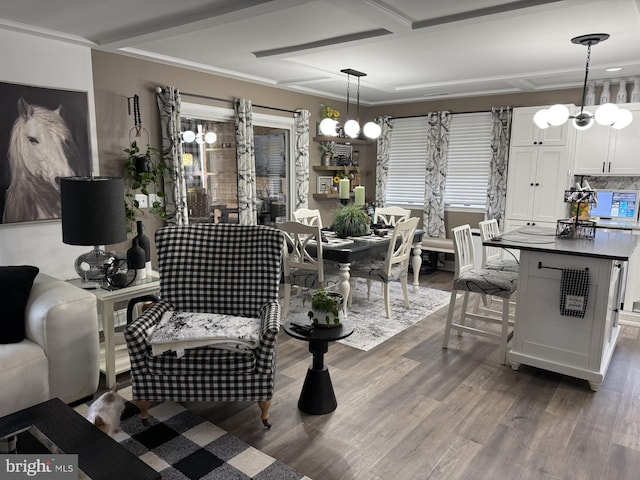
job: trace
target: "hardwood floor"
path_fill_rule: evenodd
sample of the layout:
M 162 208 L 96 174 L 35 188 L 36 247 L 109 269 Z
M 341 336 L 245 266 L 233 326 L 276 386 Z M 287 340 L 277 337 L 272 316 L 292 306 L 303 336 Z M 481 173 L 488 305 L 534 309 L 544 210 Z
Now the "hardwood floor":
M 499 364 L 497 345 L 476 336 L 453 337 L 448 350 L 441 349 L 446 312 L 445 308 L 366 353 L 333 342 L 326 357 L 338 402 L 338 409 L 329 415 L 311 416 L 298 411 L 297 402 L 310 358 L 306 344 L 281 332 L 278 347 L 276 391 L 270 412 L 273 426 L 269 431 L 262 430 L 256 403 L 186 404 L 190 409 L 260 450 L 316 480 L 338 480 L 472 479 L 503 480 L 638 479 L 640 475 L 640 330 L 624 326 L 607 376 L 600 391 L 593 393 L 585 381 L 525 366 L 516 371 Z M 448 291 L 453 275 L 443 271 L 421 276 L 421 284 Z

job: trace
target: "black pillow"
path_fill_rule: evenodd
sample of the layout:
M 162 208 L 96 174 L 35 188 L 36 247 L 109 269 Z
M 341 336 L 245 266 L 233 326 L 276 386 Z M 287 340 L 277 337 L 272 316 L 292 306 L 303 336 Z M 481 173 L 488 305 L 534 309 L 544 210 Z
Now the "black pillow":
M 0 270 L 0 344 L 17 343 L 25 339 L 25 310 L 27 301 L 35 278 L 39 272 L 39 268 L 32 266 L 2 266 Z

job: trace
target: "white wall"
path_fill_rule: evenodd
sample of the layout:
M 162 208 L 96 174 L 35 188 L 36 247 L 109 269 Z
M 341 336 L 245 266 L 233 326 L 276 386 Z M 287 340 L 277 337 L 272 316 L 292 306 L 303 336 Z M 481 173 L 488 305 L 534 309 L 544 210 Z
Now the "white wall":
M 98 173 L 98 164 L 92 72 L 90 48 L 61 42 L 15 32 L 0 30 L 0 66 L 0 81 L 8 83 L 16 83 L 34 86 L 87 92 L 88 96 L 91 148 L 94 171 Z M 73 265 L 75 258 L 81 253 L 91 250 L 91 247 L 79 247 L 62 244 L 61 220 L 51 221 L 15 224 L 0 224 L 0 265 L 16 265 L 27 264 L 34 265 L 47 274 L 64 279 L 76 277 Z M 7 158 L 0 158 L 0 162 L 6 162 Z

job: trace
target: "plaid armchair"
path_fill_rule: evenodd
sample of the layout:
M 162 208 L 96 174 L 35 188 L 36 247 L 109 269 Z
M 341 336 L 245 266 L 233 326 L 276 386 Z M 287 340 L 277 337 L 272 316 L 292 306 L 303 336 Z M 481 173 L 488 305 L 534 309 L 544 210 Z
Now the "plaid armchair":
M 151 401 L 258 401 L 264 425 L 268 428 L 268 412 L 274 388 L 276 341 L 280 326 L 281 309 L 277 300 L 280 280 L 283 238 L 279 230 L 264 226 L 225 224 L 193 224 L 195 225 L 165 227 L 157 231 L 155 236 L 160 274 L 160 299 L 133 321 L 131 315 L 133 304 L 146 299 L 143 297 L 130 301 L 125 336 L 131 363 L 131 377 L 133 397 L 137 402 L 144 420 L 147 416 L 147 410 Z M 148 341 L 150 330 L 167 310 L 227 314 L 261 319 L 262 327 L 258 348 L 249 352 L 237 352 L 209 347 L 187 349 L 179 359 L 173 351 L 154 356 Z

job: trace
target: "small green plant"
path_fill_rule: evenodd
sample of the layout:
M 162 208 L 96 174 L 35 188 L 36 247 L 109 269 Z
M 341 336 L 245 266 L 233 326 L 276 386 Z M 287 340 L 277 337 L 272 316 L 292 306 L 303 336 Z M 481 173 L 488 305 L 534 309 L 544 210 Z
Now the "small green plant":
M 335 292 L 330 292 L 320 288 L 311 295 L 311 304 L 312 310 L 309 311 L 307 315 L 312 321 L 316 325 L 323 321 L 328 327 L 332 324 L 336 325 L 340 323 L 339 314 L 343 300 L 342 294 Z M 321 316 L 321 312 L 325 312 L 324 318 L 316 318 L 316 316 Z
M 369 222 L 369 218 L 364 208 L 361 206 L 350 203 L 340 207 L 336 212 L 333 225 L 333 229 L 339 238 L 346 238 L 352 236 L 360 236 L 368 234 L 370 230 Z
M 147 195 L 154 193 L 158 198 L 149 205 L 149 212 L 163 219 L 167 218 L 161 199 L 165 197 L 163 189 L 163 176 L 168 170 L 157 149 L 147 145 L 146 152 L 142 153 L 136 141 L 132 141 L 129 148 L 123 150 L 129 155 L 124 165 L 125 181 L 127 188 L 125 192 L 125 209 L 127 220 L 130 224 L 136 221 L 137 215 L 145 215 L 140 206 L 139 202 L 135 197 L 136 193 Z

